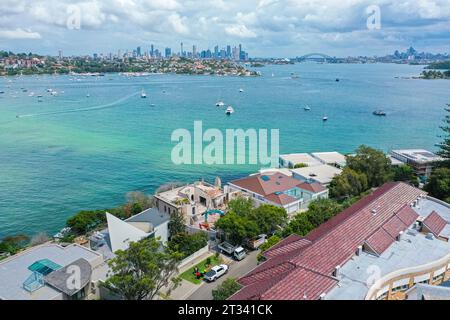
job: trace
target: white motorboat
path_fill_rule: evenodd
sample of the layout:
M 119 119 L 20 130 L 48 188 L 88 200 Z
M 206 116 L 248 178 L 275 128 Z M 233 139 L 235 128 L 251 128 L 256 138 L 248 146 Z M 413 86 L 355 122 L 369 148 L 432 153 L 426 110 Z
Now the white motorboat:
M 146 97 L 147 99 L 147 96 L 144 90 L 143 92 L 142 90 L 141 94 L 141 98 L 145 99 Z
M 225 106 L 225 103 L 222 101 L 220 101 L 216 103 L 217 108 L 218 107 L 222 107 Z
M 328 121 L 328 117 L 326 116 L 324 116 L 322 120 L 325 122 L 326 121 Z
M 244 92 L 244 89 L 240 88 L 239 91 L 239 92 L 243 93 L 241 92 Z
M 226 110 L 226 114 L 228 115 L 232 115 L 230 114 L 234 113 L 234 108 L 231 106 L 229 106 Z
M 305 106 L 304 109 L 305 111 L 309 111 L 312 109 L 308 106 Z

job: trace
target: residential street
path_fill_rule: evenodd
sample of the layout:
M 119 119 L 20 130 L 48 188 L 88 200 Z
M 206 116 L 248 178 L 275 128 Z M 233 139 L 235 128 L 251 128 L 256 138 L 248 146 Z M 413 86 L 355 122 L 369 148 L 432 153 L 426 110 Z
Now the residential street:
M 216 281 L 212 283 L 204 283 L 186 300 L 212 300 L 212 290 L 222 283 L 225 279 L 230 278 L 238 278 L 244 275 L 253 269 L 257 266 L 257 260 L 256 258 L 259 251 L 254 251 L 249 253 L 247 257 L 243 260 L 239 262 L 235 261 L 230 265 L 230 269 L 227 274 Z

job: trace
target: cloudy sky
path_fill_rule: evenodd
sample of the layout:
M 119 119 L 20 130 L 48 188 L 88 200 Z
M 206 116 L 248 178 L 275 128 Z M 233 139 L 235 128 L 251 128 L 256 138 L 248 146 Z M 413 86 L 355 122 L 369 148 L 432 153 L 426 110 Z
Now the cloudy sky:
M 32 52 L 56 55 L 61 48 L 65 55 L 115 52 L 140 46 L 145 50 L 152 44 L 161 49 L 167 46 L 178 52 L 181 40 L 189 50 L 194 43 L 199 48 L 213 48 L 216 43 L 222 46 L 242 43 L 251 56 L 267 56 L 290 57 L 313 52 L 320 52 L 335 56 L 358 55 L 384 55 L 398 49 L 404 50 L 411 45 L 420 51 L 441 52 L 450 52 L 450 0 L 0 0 L 0 49 L 24 52 Z M 373 6 L 380 7 L 381 28 L 369 28 L 367 24 L 368 17 L 371 26 L 377 21 Z

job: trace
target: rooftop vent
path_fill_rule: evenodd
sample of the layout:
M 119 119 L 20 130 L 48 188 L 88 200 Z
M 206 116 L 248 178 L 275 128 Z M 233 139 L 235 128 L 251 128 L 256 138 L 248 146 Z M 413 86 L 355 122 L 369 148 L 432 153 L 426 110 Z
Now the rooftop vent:
M 403 238 L 404 232 L 402 231 L 401 230 L 399 234 L 396 238 L 397 241 L 401 241 Z
M 336 266 L 334 271 L 333 274 L 334 277 L 339 277 L 340 273 L 341 266 L 340 268 L 339 264 L 338 266 Z
M 358 246 L 357 250 L 356 251 L 356 255 L 359 256 L 362 254 L 363 248 L 362 246 Z
M 372 209 L 371 212 L 374 216 L 377 214 L 377 209 Z
M 430 240 L 434 240 L 435 237 L 434 237 L 433 233 L 428 233 L 426 236 L 426 238 Z
M 322 293 L 319 298 L 321 300 L 325 300 L 326 294 L 327 293 Z

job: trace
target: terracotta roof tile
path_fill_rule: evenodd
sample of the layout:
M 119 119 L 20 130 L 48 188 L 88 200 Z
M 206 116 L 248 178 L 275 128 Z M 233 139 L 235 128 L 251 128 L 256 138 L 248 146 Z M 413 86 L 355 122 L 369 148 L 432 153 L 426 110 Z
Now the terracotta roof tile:
M 436 237 L 439 236 L 442 231 L 445 227 L 447 223 L 437 212 L 433 211 L 423 222 L 423 223 Z
M 403 223 L 409 227 L 410 226 L 416 221 L 419 216 L 409 205 L 410 204 L 405 204 L 405 206 L 398 211 L 396 215 Z
M 399 235 L 401 231 L 404 231 L 409 227 L 403 223 L 397 216 L 393 216 L 392 218 L 388 220 L 389 221 L 385 223 L 382 228 L 394 239 Z
M 264 253 L 265 258 L 270 258 L 270 259 L 280 255 L 280 254 L 284 254 L 292 251 L 296 251 L 298 253 L 303 249 L 312 244 L 312 242 L 306 239 L 302 238 L 298 240 L 277 248 L 272 248 Z
M 230 183 L 244 189 L 246 189 L 261 195 L 266 196 L 272 194 L 276 192 L 282 192 L 293 188 L 300 184 L 300 181 L 293 178 L 277 172 L 269 172 L 271 173 L 253 175 L 242 179 L 231 181 Z
M 395 242 L 394 238 L 390 236 L 388 232 L 382 228 L 380 228 L 374 233 L 366 240 L 365 245 L 368 245 L 377 255 L 381 255 L 391 244 Z
M 316 194 L 316 193 L 320 193 L 327 190 L 328 189 L 321 184 L 317 182 L 304 182 L 297 186 L 301 189 L 309 191 Z

